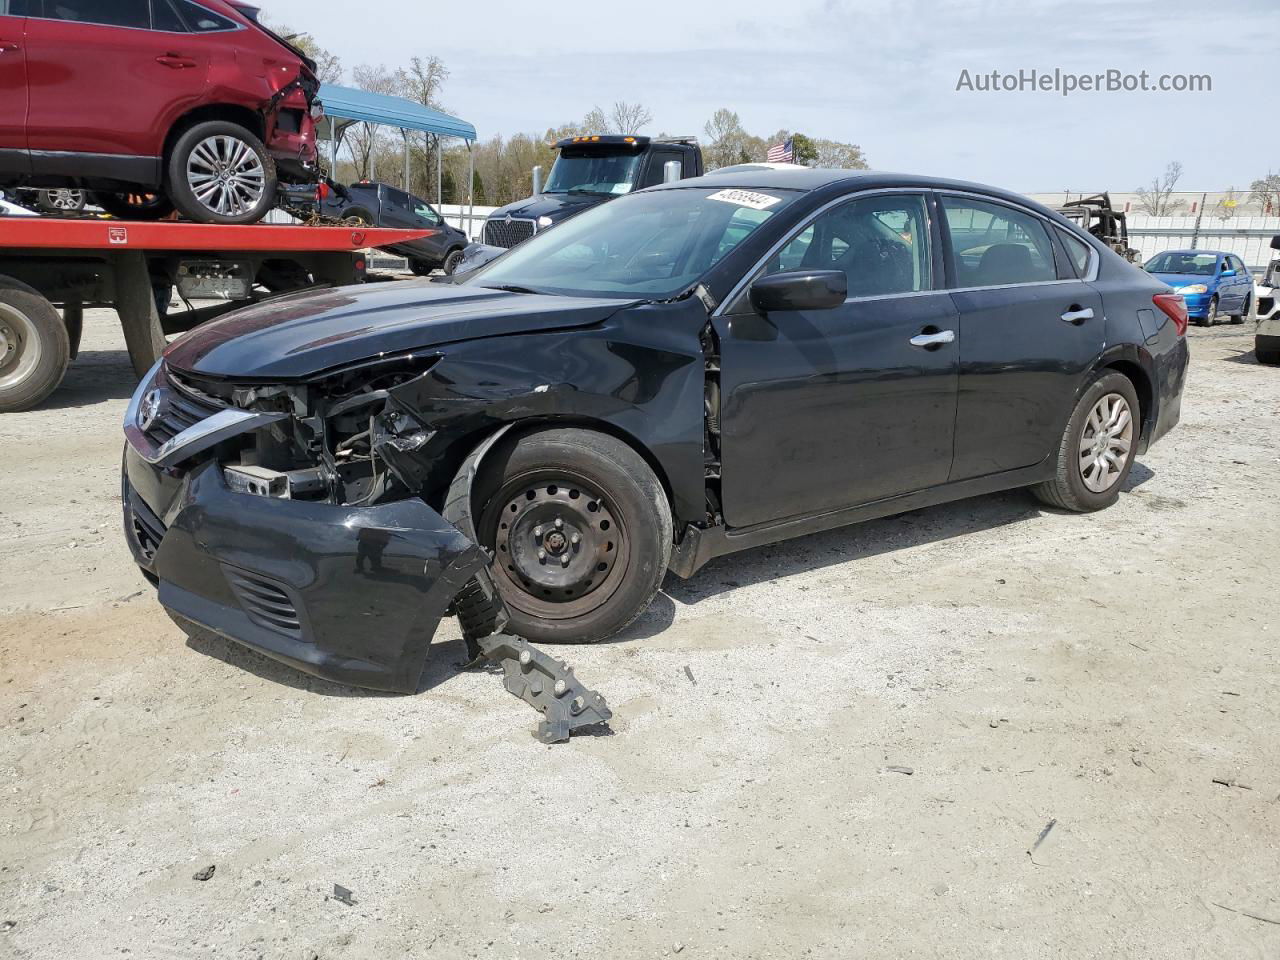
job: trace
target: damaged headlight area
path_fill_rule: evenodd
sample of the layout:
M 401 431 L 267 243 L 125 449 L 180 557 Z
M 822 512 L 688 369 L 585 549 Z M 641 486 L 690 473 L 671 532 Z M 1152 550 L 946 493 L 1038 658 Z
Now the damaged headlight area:
M 355 506 L 370 506 L 411 496 L 420 489 L 422 467 L 413 456 L 434 435 L 430 427 L 392 401 L 390 391 L 427 373 L 441 358 L 433 354 L 410 354 L 381 358 L 298 383 L 232 383 L 165 368 L 157 371 L 154 389 L 143 396 L 136 423 L 159 446 L 189 429 L 227 411 L 259 419 L 240 421 L 245 429 L 232 436 L 217 439 L 212 452 L 230 489 L 236 493 Z M 201 452 L 196 444 L 178 451 L 188 456 Z

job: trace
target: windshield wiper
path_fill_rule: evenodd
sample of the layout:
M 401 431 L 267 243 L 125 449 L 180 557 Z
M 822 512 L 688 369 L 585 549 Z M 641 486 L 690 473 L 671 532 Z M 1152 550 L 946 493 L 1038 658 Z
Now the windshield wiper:
M 581 188 L 572 188 L 565 192 L 571 195 L 576 194 L 580 194 L 600 196 L 611 196 L 614 194 L 610 191 L 604 191 Z
M 482 284 L 485 288 L 521 294 L 538 294 L 542 292 L 525 286 L 510 284 L 496 284 L 492 285 Z

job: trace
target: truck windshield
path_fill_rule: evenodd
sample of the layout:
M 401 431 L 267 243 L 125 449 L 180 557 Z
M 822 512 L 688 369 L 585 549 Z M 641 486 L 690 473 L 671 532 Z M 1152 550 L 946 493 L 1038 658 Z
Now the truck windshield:
M 797 196 L 795 191 L 771 189 L 766 191 L 684 188 L 645 190 L 593 208 L 551 229 L 540 233 L 458 282 L 464 284 L 537 293 L 655 299 L 673 297 L 693 284 Z
M 634 149 L 604 150 L 600 149 L 580 150 L 564 148 L 553 165 L 544 192 L 549 193 L 594 193 L 606 195 L 626 194 L 633 188 L 641 157 Z

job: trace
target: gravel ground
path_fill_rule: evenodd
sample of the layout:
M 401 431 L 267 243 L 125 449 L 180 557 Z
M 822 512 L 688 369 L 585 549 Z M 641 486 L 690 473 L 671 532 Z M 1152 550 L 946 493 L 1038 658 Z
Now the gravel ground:
M 451 621 L 440 632 L 424 692 L 412 697 L 376 695 L 311 679 L 220 640 L 185 641 L 133 567 L 118 528 L 119 422 L 133 381 L 109 313 L 90 316 L 84 352 L 44 408 L 0 420 L 0 957 L 462 957 L 1119 957 L 1280 957 L 1280 775 L 1274 570 L 1280 534 L 1280 371 L 1256 365 L 1247 328 L 1196 329 L 1183 424 L 1142 459 L 1118 505 L 1092 517 L 1047 512 L 1022 491 L 965 501 L 717 560 L 687 583 L 671 578 L 650 612 L 618 642 L 568 651 L 582 678 L 604 692 L 617 713 L 611 733 L 546 748 L 529 736 L 536 717 L 489 672 L 457 673 L 463 649 Z M 335 882 L 354 892 L 351 905 L 332 898 Z

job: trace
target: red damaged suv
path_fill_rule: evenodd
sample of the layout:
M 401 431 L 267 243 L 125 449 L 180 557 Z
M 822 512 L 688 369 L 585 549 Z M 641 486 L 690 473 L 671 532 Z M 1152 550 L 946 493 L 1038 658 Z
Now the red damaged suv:
M 91 190 L 104 210 L 123 217 L 157 219 L 176 209 L 189 219 L 209 223 L 250 223 L 259 220 L 274 205 L 277 181 L 308 182 L 316 178 L 316 121 L 320 115 L 314 61 L 258 23 L 255 7 L 223 0 L 0 0 L 0 186 L 77 186 Z M 155 194 L 155 200 L 139 203 L 138 194 Z

